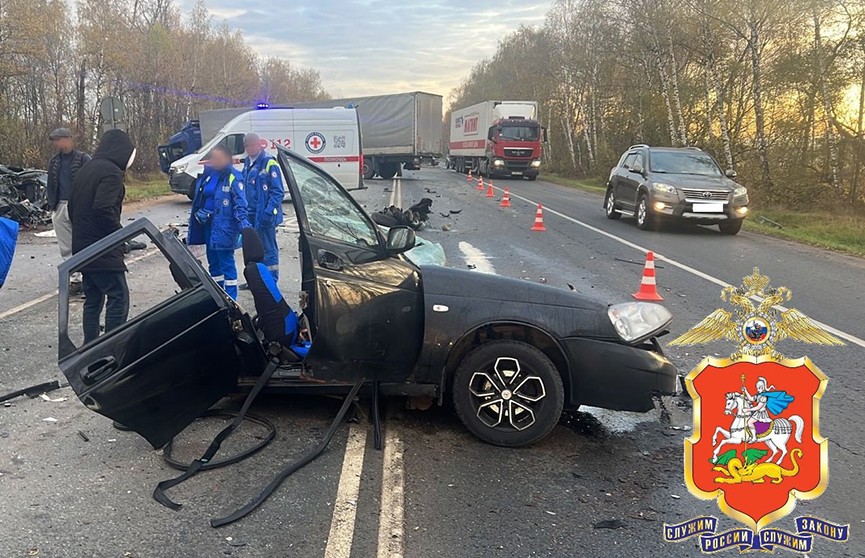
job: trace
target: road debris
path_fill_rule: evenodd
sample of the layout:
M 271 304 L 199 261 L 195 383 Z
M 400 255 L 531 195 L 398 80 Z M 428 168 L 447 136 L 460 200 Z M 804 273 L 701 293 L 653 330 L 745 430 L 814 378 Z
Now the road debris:
M 78 429 L 77 433 L 80 438 L 85 442 L 89 442 L 91 440 L 90 439 L 83 431 L 79 430 Z
M 594 529 L 610 529 L 614 530 L 623 528 L 627 526 L 627 522 L 620 519 L 614 519 L 604 520 L 597 522 L 592 525 Z
M 22 395 L 26 395 L 32 398 L 36 397 L 42 394 L 50 392 L 60 388 L 60 383 L 56 380 L 52 380 L 52 381 L 41 383 L 14 391 L 1 396 L 0 397 L 0 402 L 5 402 Z
M 41 393 L 39 397 L 44 401 L 49 402 L 64 402 L 68 400 L 68 398 L 66 397 L 52 398 L 45 393 Z
M 53 417 L 47 417 L 43 419 L 42 419 L 44 422 L 55 423 L 59 420 Z
M 372 214 L 371 216 L 374 222 L 385 227 L 404 226 L 408 226 L 416 230 L 421 230 L 425 228 L 431 212 L 431 208 L 433 201 L 429 198 L 423 198 L 418 202 L 406 210 L 392 205 Z

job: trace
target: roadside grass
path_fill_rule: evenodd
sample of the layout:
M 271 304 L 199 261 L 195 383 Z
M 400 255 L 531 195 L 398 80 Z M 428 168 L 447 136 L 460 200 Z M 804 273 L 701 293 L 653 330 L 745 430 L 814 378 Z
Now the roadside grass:
M 744 223 L 745 230 L 859 256 L 865 256 L 865 217 L 859 217 L 818 212 L 802 213 L 782 210 L 766 211 L 754 208 Z M 600 178 L 579 179 L 551 173 L 546 173 L 541 176 L 543 180 L 594 194 L 603 195 L 605 191 L 605 181 Z M 764 219 L 780 224 L 783 228 L 776 227 Z
M 865 256 L 865 218 L 846 215 L 836 215 L 828 213 L 796 213 L 788 211 L 772 211 L 754 210 L 744 222 L 745 230 L 796 241 L 806 244 L 830 249 L 859 256 Z M 770 220 L 783 226 L 779 228 L 764 219 Z
M 125 182 L 126 192 L 124 203 L 134 203 L 153 199 L 169 195 L 174 195 L 169 189 L 167 178 L 164 175 L 156 173 L 151 175 L 141 176 L 128 176 Z

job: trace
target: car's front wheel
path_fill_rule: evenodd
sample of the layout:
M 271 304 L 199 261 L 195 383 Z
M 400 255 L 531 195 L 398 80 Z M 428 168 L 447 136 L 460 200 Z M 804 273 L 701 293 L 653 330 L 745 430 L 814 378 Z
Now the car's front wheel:
M 564 402 L 564 388 L 558 370 L 545 354 L 531 345 L 516 341 L 496 341 L 476 347 L 461 362 L 453 378 L 452 393 L 455 410 L 466 428 L 482 440 L 495 445 L 510 447 L 520 447 L 539 441 L 550 433 L 559 421 Z
M 609 189 L 607 195 L 604 207 L 606 216 L 608 219 L 615 220 L 621 218 L 621 213 L 619 213 L 616 207 L 616 201 L 614 191 L 611 189 Z
M 719 224 L 719 228 L 721 233 L 727 235 L 735 235 L 739 233 L 742 227 L 743 220 L 734 220 L 730 221 L 727 221 Z
M 650 212 L 648 199 L 645 195 L 641 195 L 638 201 L 636 211 L 636 220 L 638 228 L 642 230 L 646 230 L 652 228 L 653 224 L 653 217 Z

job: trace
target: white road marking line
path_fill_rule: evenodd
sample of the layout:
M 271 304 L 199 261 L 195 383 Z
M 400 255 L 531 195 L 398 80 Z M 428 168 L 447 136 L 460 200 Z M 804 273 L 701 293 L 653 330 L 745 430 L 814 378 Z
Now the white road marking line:
M 391 194 L 389 200 L 389 206 L 402 207 L 401 203 L 402 197 L 402 189 L 401 178 L 394 178 L 392 182 Z
M 48 300 L 58 295 L 58 290 L 53 291 L 42 295 L 38 297 L 6 311 L 0 313 L 0 320 L 14 315 Z M 155 254 L 160 252 L 156 249 L 131 259 L 125 263 L 130 264 L 135 263 Z
M 403 461 L 404 451 L 403 443 L 396 432 L 392 425 L 386 430 L 383 463 L 382 485 L 380 505 L 378 542 L 377 553 L 377 558 L 402 558 L 404 554 L 404 475 Z
M 0 319 L 3 319 L 28 309 L 42 302 L 49 300 L 59 293 L 56 289 L 55 291 L 47 293 L 13 308 L 2 313 L 0 313 Z
M 560 217 L 645 254 L 651 250 L 565 214 L 544 206 L 544 212 Z M 655 259 L 664 261 L 684 271 L 722 287 L 732 286 L 729 283 L 687 265 L 655 252 Z M 859 346 L 865 348 L 865 340 L 811 318 L 818 326 L 835 335 L 849 342 Z M 536 206 L 538 202 L 511 192 L 510 196 Z M 776 308 L 783 312 L 789 309 L 778 304 Z M 502 188 L 494 187 L 502 192 Z M 759 301 L 758 297 L 753 298 Z
M 348 558 L 351 553 L 354 533 L 358 499 L 367 438 L 367 429 L 364 425 L 350 424 L 344 459 L 339 481 L 336 499 L 334 503 L 332 522 L 325 552 L 325 558 Z
M 463 255 L 466 262 L 469 266 L 473 266 L 476 271 L 489 274 L 496 274 L 496 270 L 484 252 L 467 242 L 461 241 L 458 246 Z
M 393 179 L 392 181 L 391 190 L 389 198 L 388 206 L 394 206 L 395 199 L 397 186 L 397 179 Z

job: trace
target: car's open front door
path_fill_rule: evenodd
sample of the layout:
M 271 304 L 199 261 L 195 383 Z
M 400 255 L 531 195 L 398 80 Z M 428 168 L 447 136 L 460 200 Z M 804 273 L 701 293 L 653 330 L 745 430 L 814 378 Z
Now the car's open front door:
M 77 395 L 87 407 L 138 432 L 155 447 L 161 447 L 234 387 L 243 365 L 237 349 L 238 310 L 209 279 L 193 257 L 171 232 L 162 233 L 145 219 L 141 219 L 84 250 L 60 266 L 59 329 L 58 364 Z M 129 319 L 118 327 L 84 343 L 81 333 L 81 302 L 68 295 L 68 277 L 109 251 L 124 247 L 125 242 L 136 237 L 148 241 L 148 250 L 135 257 L 140 259 L 127 275 L 133 298 L 133 307 Z
M 309 298 L 307 312 L 314 330 L 312 346 L 306 361 L 310 373 L 319 380 L 351 381 L 361 376 L 370 380 L 401 381 L 412 371 L 422 342 L 423 318 L 422 296 L 418 269 L 406 260 L 388 255 L 381 235 L 372 221 L 342 186 L 323 170 L 287 150 L 280 150 L 280 160 L 298 218 L 302 264 L 302 290 Z

